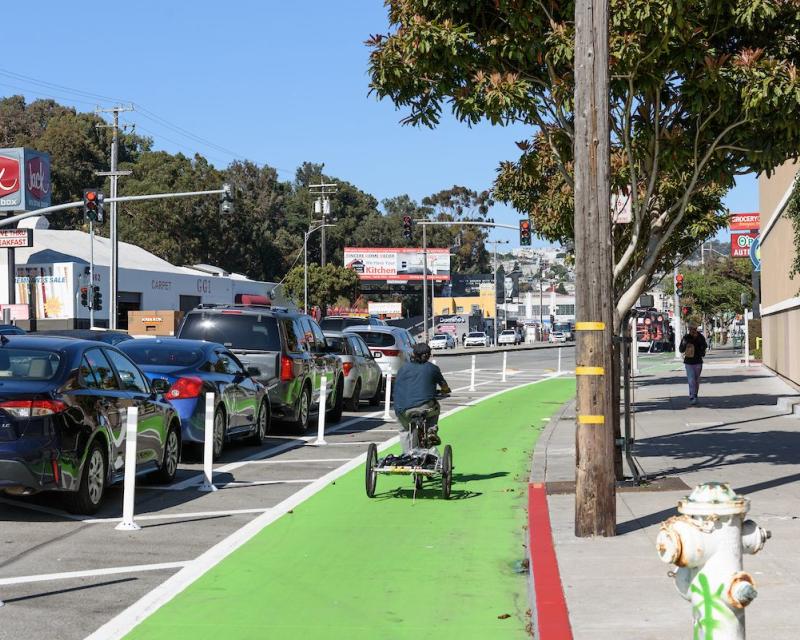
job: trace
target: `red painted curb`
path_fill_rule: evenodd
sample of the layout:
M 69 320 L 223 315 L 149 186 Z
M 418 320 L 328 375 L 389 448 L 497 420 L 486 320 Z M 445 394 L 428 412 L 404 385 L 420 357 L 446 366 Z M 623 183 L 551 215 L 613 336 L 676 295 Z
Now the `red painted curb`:
M 572 640 L 573 636 L 571 630 L 566 602 L 563 591 L 552 535 L 545 484 L 532 482 L 529 486 L 528 506 L 529 542 L 532 575 L 535 591 L 536 618 L 538 623 L 538 640 Z

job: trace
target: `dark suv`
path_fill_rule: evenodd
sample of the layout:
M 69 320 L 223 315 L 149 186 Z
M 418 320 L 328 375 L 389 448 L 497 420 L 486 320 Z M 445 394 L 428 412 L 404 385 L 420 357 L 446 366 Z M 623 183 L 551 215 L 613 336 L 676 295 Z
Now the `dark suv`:
M 176 337 L 222 343 L 239 358 L 243 365 L 257 368 L 261 371 L 255 378 L 267 387 L 274 418 L 291 423 L 301 434 L 308 430 L 310 413 L 319 409 L 320 381 L 324 375 L 327 379 L 326 420 L 337 423 L 341 418 L 343 403 L 343 382 L 341 362 L 328 348 L 323 332 L 315 321 L 306 315 L 275 308 L 231 305 L 194 309 L 187 314 Z

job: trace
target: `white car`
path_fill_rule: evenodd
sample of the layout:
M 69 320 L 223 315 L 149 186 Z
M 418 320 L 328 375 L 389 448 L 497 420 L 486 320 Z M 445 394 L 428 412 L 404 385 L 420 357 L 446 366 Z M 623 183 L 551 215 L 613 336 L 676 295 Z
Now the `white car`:
M 379 326 L 359 325 L 346 328 L 348 333 L 356 333 L 362 337 L 380 368 L 383 374 L 396 375 L 400 367 L 411 359 L 414 344 L 415 340 L 407 330 L 402 328 L 389 326 Z
M 560 331 L 552 331 L 549 337 L 549 341 L 555 343 L 567 343 L 567 336 L 566 332 Z
M 515 330 L 503 330 L 498 337 L 497 344 L 500 345 L 515 345 L 520 342 L 518 334 Z
M 452 335 L 448 333 L 440 333 L 434 335 L 428 342 L 430 349 L 455 349 L 455 341 Z
M 469 332 L 467 336 L 464 341 L 464 347 L 476 346 L 481 347 L 489 347 L 490 341 L 488 335 L 484 332 Z

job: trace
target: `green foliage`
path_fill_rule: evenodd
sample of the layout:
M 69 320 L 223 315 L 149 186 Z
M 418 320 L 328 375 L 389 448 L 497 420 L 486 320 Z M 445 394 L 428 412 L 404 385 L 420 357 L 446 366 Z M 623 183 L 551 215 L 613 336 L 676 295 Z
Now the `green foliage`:
M 309 308 L 316 306 L 324 308 L 329 305 L 346 300 L 352 305 L 358 296 L 359 282 L 358 276 L 354 270 L 328 263 L 324 267 L 314 264 L 308 264 L 308 302 Z M 292 268 L 283 280 L 286 293 L 300 308 L 303 304 L 304 292 L 304 272 L 302 265 Z
M 800 146 L 800 84 L 795 62 L 800 56 L 800 4 L 778 0 L 610 0 L 609 43 L 612 193 L 630 194 L 633 223 L 613 225 L 617 310 L 619 318 L 662 273 L 728 222 L 722 199 L 737 174 L 770 171 L 789 158 L 797 157 Z M 446 107 L 468 125 L 484 120 L 500 125 L 515 123 L 530 126 L 530 139 L 519 141 L 520 159 L 500 165 L 494 195 L 531 216 L 536 233 L 551 240 L 568 241 L 574 235 L 573 184 L 574 2 L 387 0 L 391 32 L 370 37 L 371 91 L 407 110 L 406 123 L 435 127 Z
M 792 279 L 800 273 L 800 180 L 796 177 L 794 181 L 791 194 L 784 210 L 783 215 L 791 221 L 793 230 L 795 253 L 791 265 L 789 276 Z
M 702 268 L 694 267 L 682 270 L 684 277 L 683 295 L 680 304 L 691 306 L 694 313 L 699 317 L 741 312 L 741 294 L 746 294 L 752 298 L 754 294 L 751 284 L 752 265 L 749 260 L 729 258 L 725 258 L 707 264 L 703 273 Z M 671 280 L 664 288 L 667 294 L 672 295 L 674 288 Z

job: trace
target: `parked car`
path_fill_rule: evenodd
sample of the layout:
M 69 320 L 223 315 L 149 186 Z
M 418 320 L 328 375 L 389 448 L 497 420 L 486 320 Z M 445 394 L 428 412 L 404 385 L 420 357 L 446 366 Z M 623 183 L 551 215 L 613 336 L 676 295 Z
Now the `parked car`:
M 320 321 L 320 326 L 324 332 L 329 331 L 343 331 L 349 327 L 361 325 L 376 326 L 386 326 L 386 322 L 374 316 L 327 316 Z
M 353 332 L 340 332 L 326 331 L 325 336 L 331 353 L 335 353 L 342 363 L 342 369 L 344 378 L 343 395 L 346 408 L 350 411 L 359 411 L 361 398 L 368 398 L 370 405 L 376 406 L 381 401 L 382 375 L 380 367 L 361 336 Z
M 357 326 L 348 328 L 348 332 L 358 333 L 367 345 L 384 375 L 396 375 L 401 365 L 410 360 L 415 340 L 407 330 L 397 327 L 384 327 Z
M 0 324 L 0 335 L 23 335 L 27 333 L 24 329 L 11 324 Z
M 84 340 L 90 340 L 102 342 L 113 345 L 117 345 L 122 342 L 134 339 L 129 334 L 123 331 L 99 329 L 63 329 L 59 330 L 52 330 L 36 331 L 34 335 L 44 335 L 74 338 Z
M 518 333 L 514 330 L 503 330 L 498 337 L 497 344 L 500 345 L 516 345 L 520 343 L 520 338 Z
M 551 332 L 549 337 L 549 341 L 553 343 L 566 343 L 568 335 L 565 331 L 556 330 Z
M 51 490 L 65 492 L 66 506 L 72 512 L 89 514 L 98 511 L 107 485 L 123 479 L 125 461 L 126 409 L 138 406 L 137 468 L 154 470 L 160 482 L 171 483 L 175 477 L 179 460 L 181 431 L 179 418 L 174 408 L 161 395 L 167 385 L 152 384 L 133 362 L 116 348 L 103 343 L 45 336 L 3 336 L 0 345 L 0 489 L 13 494 L 27 494 Z
M 202 340 L 221 344 L 236 356 L 244 367 L 255 366 L 261 371 L 256 380 L 266 386 L 273 419 L 289 423 L 297 432 L 304 433 L 309 429 L 311 412 L 319 410 L 321 378 L 327 378 L 326 419 L 330 422 L 340 421 L 343 407 L 343 385 L 342 364 L 336 356 L 328 352 L 324 335 L 318 324 L 309 316 L 281 308 L 228 305 L 209 308 L 198 308 L 188 312 L 181 325 L 177 338 Z
M 430 349 L 455 349 L 455 341 L 452 335 L 448 333 L 440 333 L 438 334 L 434 334 L 432 338 L 428 342 Z
M 478 332 L 476 331 L 468 333 L 464 341 L 464 347 L 477 346 L 482 347 L 486 347 L 490 346 L 490 340 L 488 336 L 485 332 Z
M 152 381 L 163 380 L 169 387 L 165 397 L 178 413 L 181 423 L 183 445 L 199 449 L 198 445 L 205 441 L 205 395 L 210 392 L 214 394 L 214 420 L 213 459 L 219 459 L 226 443 L 244 438 L 248 444 L 258 446 L 263 443 L 270 427 L 270 411 L 266 388 L 254 379 L 261 371 L 256 367 L 245 368 L 234 354 L 218 343 L 170 338 L 131 339 L 119 345 L 119 349 L 130 357 Z

